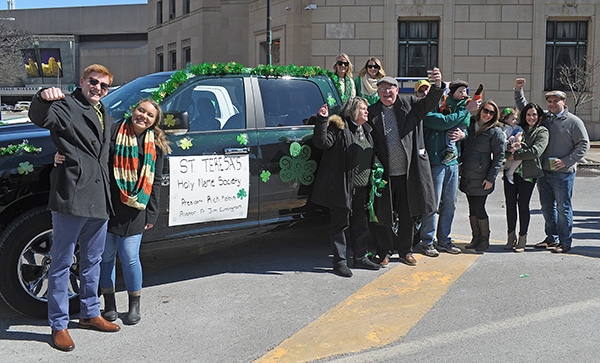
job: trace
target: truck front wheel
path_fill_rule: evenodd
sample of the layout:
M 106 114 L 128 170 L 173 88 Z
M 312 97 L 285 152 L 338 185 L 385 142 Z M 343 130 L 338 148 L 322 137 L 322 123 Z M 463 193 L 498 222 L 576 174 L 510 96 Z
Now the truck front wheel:
M 8 305 L 22 314 L 42 318 L 47 318 L 48 271 L 51 263 L 52 228 L 51 213 L 44 207 L 37 207 L 23 213 L 9 224 L 0 235 L 0 295 Z M 74 254 L 69 276 L 69 291 L 70 313 L 76 313 L 79 309 L 79 250 L 77 246 Z

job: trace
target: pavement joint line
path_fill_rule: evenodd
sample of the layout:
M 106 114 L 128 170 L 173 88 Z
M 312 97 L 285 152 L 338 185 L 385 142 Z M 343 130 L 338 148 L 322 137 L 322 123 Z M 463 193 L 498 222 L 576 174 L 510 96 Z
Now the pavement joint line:
M 254 362 L 263 363 L 309 362 L 320 359 L 329 358 L 345 354 L 356 353 L 386 346 L 403 338 L 448 290 L 453 284 L 482 254 L 463 253 L 458 255 L 443 255 L 433 258 L 414 253 L 418 262 L 417 266 L 411 267 L 401 263 L 391 268 L 326 312 Z

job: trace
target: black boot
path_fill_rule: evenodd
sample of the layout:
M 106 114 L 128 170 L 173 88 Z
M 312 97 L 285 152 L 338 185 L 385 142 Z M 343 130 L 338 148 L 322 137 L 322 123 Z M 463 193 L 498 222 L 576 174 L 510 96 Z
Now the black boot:
M 482 252 L 488 249 L 489 245 L 489 239 L 490 233 L 489 224 L 489 220 L 490 219 L 487 218 L 483 219 L 478 219 L 478 222 L 481 235 L 479 244 L 474 248 L 478 252 Z
M 116 309 L 115 293 L 113 292 L 111 293 L 105 293 L 103 294 L 104 298 L 104 310 L 102 313 L 102 317 L 111 322 L 115 321 L 117 319 L 118 315 Z
M 134 325 L 138 323 L 141 319 L 140 310 L 140 295 L 135 296 L 133 295 L 128 295 L 129 299 L 129 310 L 127 315 L 125 319 L 128 325 Z
M 470 243 L 465 246 L 466 249 L 475 249 L 478 244 L 479 244 L 481 236 L 481 232 L 479 227 L 478 220 L 476 216 L 469 216 L 470 225 L 472 230 L 472 239 Z

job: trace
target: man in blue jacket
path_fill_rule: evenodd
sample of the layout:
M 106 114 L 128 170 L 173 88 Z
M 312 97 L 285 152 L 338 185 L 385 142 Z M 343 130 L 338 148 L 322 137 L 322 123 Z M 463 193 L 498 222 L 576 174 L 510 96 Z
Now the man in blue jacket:
M 85 69 L 78 88 L 71 95 L 64 95 L 60 88 L 48 88 L 41 90 L 34 96 L 29 112 L 30 120 L 39 126 L 50 130 L 51 137 L 59 153 L 66 156 L 65 162 L 52 170 L 50 177 L 51 184 L 48 207 L 52 211 L 53 237 L 51 252 L 52 259 L 48 273 L 48 317 L 53 345 L 59 350 L 70 351 L 74 349 L 74 344 L 68 332 L 69 314 L 70 269 L 73 262 L 74 251 L 79 242 L 80 312 L 79 326 L 110 332 L 121 330 L 119 326 L 105 320 L 100 314 L 100 303 L 98 293 L 100 262 L 106 239 L 107 224 L 111 211 L 108 163 L 111 118 L 100 101 L 108 92 L 113 76 L 105 66 L 94 64 Z

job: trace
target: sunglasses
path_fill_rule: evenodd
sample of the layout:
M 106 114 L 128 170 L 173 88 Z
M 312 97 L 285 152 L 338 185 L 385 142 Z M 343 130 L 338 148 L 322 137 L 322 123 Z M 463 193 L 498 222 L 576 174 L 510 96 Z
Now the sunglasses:
M 483 108 L 482 111 L 482 113 L 490 115 L 495 115 L 495 111 L 494 110 L 490 110 L 486 108 Z
M 104 91 L 105 91 L 109 90 L 110 86 L 107 84 L 102 82 L 102 83 L 98 80 L 90 77 L 88 80 L 89 84 L 93 86 L 98 86 L 96 85 L 100 84 L 100 88 Z
M 371 64 L 366 66 L 368 67 L 366 68 L 375 69 L 380 69 L 380 66 L 376 64 Z
M 339 61 L 337 61 L 337 65 L 340 66 L 348 67 L 349 66 L 349 62 Z

